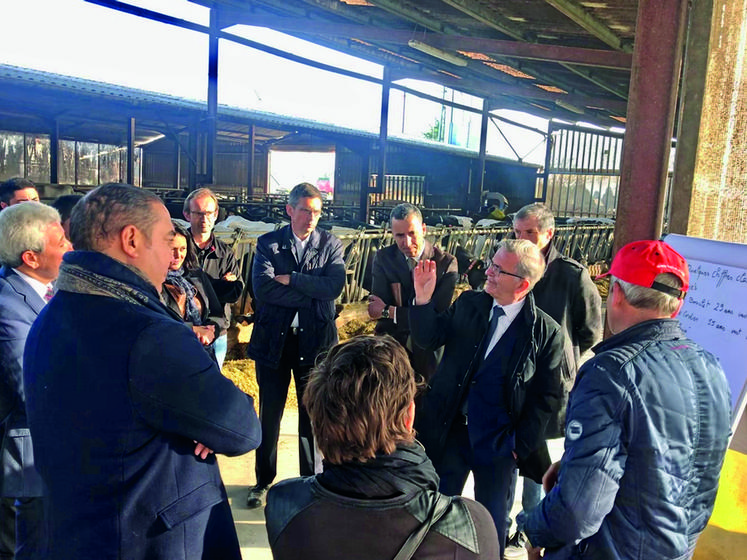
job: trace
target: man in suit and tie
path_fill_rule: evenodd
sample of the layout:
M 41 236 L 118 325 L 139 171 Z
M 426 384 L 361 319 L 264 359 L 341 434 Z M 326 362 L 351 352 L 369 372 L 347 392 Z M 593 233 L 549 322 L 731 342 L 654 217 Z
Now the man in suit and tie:
M 63 254 L 72 248 L 66 237 L 56 210 L 37 201 L 10 206 L 0 213 L 0 333 L 0 429 L 2 436 L 0 455 L 2 489 L 0 503 L 0 559 L 30 558 L 42 553 L 45 539 L 42 499 L 43 491 L 42 482 L 34 466 L 34 458 L 26 414 L 22 370 L 24 346 L 32 324 L 52 294 L 52 283 L 57 277 Z
M 421 261 L 414 270 L 415 304 L 410 311 L 410 326 L 414 341 L 425 349 L 445 345 L 443 359 L 428 391 L 424 396 L 420 415 L 415 418 L 420 438 L 440 477 L 440 491 L 448 495 L 460 495 L 471 470 L 475 481 L 475 498 L 490 511 L 497 529 L 502 559 L 506 539 L 508 506 L 513 489 L 512 478 L 514 470 L 539 482 L 550 463 L 544 432 L 561 401 L 562 393 L 561 381 L 567 373 L 568 365 L 564 337 L 557 323 L 535 306 L 531 290 L 544 272 L 544 259 L 536 245 L 524 240 L 503 240 L 492 258 L 484 291 L 466 291 L 443 313 L 438 313 L 432 300 L 436 284 L 436 265 L 431 261 Z
M 369 316 L 377 321 L 375 333 L 380 334 L 389 334 L 408 349 L 413 370 L 428 382 L 436 371 L 437 361 L 433 350 L 426 350 L 413 345 L 410 340 L 410 310 L 415 294 L 412 270 L 419 261 L 427 260 L 434 261 L 436 268 L 436 284 L 432 298 L 436 312 L 443 312 L 450 306 L 458 276 L 457 260 L 425 239 L 426 228 L 420 210 L 410 203 L 402 203 L 391 211 L 390 222 L 394 244 L 378 251 L 374 259 L 372 275 L 373 284 L 368 309 Z
M 292 370 L 299 404 L 299 459 L 301 476 L 309 476 L 315 473 L 315 448 L 309 416 L 301 403 L 307 379 L 319 353 L 326 351 L 337 343 L 335 299 L 341 294 L 345 280 L 345 268 L 340 240 L 330 233 L 316 227 L 322 212 L 322 193 L 310 183 L 301 183 L 293 188 L 289 194 L 286 211 L 290 218 L 289 225 L 261 236 L 258 240 L 252 270 L 252 281 L 255 297 L 255 321 L 247 353 L 255 361 L 259 388 L 259 407 L 263 438 L 256 454 L 256 485 L 248 490 L 247 504 L 249 508 L 262 507 L 267 490 L 276 475 L 279 430 Z

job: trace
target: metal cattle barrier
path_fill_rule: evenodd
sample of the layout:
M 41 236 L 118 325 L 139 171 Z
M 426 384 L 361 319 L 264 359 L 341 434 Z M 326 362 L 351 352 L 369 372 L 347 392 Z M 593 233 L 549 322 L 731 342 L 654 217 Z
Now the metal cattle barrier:
M 346 270 L 346 280 L 339 303 L 349 303 L 364 300 L 370 289 L 370 275 L 375 251 L 392 243 L 391 233 L 386 230 L 362 230 L 357 232 L 337 235 L 343 244 Z M 592 225 L 580 224 L 556 226 L 555 244 L 560 252 L 573 258 L 587 266 L 611 261 L 614 225 Z M 428 227 L 428 239 L 452 254 L 456 254 L 458 246 L 475 258 L 485 260 L 491 257 L 495 243 L 511 234 L 512 230 L 508 225 L 502 227 L 465 229 L 450 227 Z M 259 234 L 237 229 L 233 234 L 225 233 L 217 235 L 232 246 L 241 266 L 241 275 L 245 283 L 245 290 L 239 303 L 242 310 L 247 309 L 250 302 L 251 264 Z

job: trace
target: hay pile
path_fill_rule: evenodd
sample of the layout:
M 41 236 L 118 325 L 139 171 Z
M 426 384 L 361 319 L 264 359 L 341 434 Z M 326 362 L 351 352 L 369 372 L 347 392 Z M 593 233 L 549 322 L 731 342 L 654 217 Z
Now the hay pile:
M 223 367 L 223 374 L 232 381 L 240 389 L 254 398 L 256 407 L 258 404 L 258 389 L 254 361 L 246 358 L 246 348 L 251 332 L 251 325 L 238 325 L 229 329 L 229 351 L 227 359 Z M 365 314 L 365 304 L 359 303 L 347 304 L 340 314 L 338 322 L 338 333 L 341 341 L 363 334 L 373 334 L 376 321 L 368 320 Z M 604 301 L 607 296 L 609 282 L 608 277 L 594 281 Z M 297 408 L 297 399 L 292 378 L 286 406 L 293 408 Z M 455 291 L 454 298 L 470 287 L 466 284 L 459 284 Z
M 244 392 L 253 397 L 255 402 L 255 406 L 258 407 L 258 385 L 256 379 L 256 373 L 254 361 L 246 358 L 246 348 L 251 332 L 251 325 L 243 325 L 239 324 L 229 329 L 229 352 L 223 367 L 222 373 Z M 375 322 L 370 320 L 362 320 L 360 310 L 356 309 L 347 314 L 344 309 L 341 314 L 341 324 L 338 329 L 338 334 L 341 341 L 362 334 L 373 334 Z M 292 409 L 297 408 L 297 400 L 294 383 L 291 379 L 286 406 Z M 354 318 L 347 319 L 348 314 Z

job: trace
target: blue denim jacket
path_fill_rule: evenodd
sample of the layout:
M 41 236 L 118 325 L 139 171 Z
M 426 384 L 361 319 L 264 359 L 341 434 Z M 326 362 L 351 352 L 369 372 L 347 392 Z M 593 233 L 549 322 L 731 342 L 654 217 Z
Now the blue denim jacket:
M 684 336 L 676 319 L 641 322 L 595 346 L 596 357 L 582 366 L 567 409 L 565 450 L 557 484 L 538 507 L 528 514 L 525 530 L 532 545 L 548 548 L 547 558 L 642 559 L 652 560 L 690 558 L 698 536 L 710 517 L 717 492 L 718 480 L 730 433 L 731 410 L 729 388 L 723 372 L 715 357 Z

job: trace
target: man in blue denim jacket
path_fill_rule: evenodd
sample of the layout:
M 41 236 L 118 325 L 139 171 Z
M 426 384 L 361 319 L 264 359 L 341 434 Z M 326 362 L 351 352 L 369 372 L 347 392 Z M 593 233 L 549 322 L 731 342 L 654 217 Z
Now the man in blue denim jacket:
M 525 527 L 531 553 L 538 557 L 540 547 L 545 549 L 544 558 L 640 559 L 655 560 L 691 558 L 698 537 L 710 517 L 717 492 L 718 480 L 730 433 L 730 396 L 726 378 L 716 358 L 683 335 L 676 318 L 688 288 L 689 276 L 686 260 L 663 241 L 636 241 L 623 247 L 612 262 L 610 289 L 607 304 L 607 320 L 612 336 L 593 348 L 596 356 L 581 368 L 567 408 L 565 453 L 560 463 L 552 466 L 543 481 L 548 493 L 540 505 L 529 513 Z

